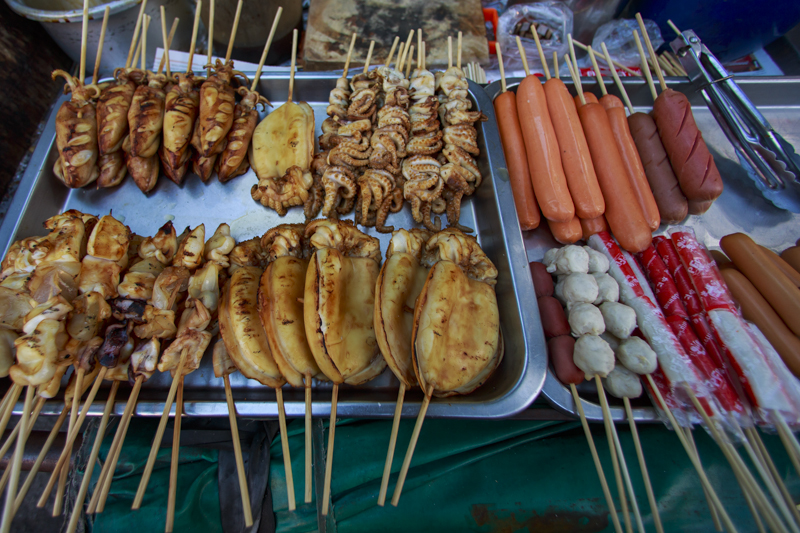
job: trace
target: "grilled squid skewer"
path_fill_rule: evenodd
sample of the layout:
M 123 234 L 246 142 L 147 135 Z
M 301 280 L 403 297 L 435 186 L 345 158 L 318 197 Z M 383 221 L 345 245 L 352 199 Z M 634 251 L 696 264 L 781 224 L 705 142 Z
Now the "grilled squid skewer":
M 249 168 L 249 162 L 247 156 L 248 149 L 256 126 L 258 122 L 258 113 L 257 108 L 258 104 L 271 106 L 268 100 L 255 91 L 251 91 L 244 87 L 240 87 L 238 91 L 242 98 L 240 102 L 236 104 L 232 126 L 227 136 L 226 147 L 218 159 L 217 164 L 218 180 L 223 183 L 245 173 Z
M 195 87 L 196 82 L 192 74 L 179 74 L 177 81 L 166 95 L 163 128 L 163 141 L 159 151 L 159 155 L 164 171 L 168 178 L 179 185 L 183 182 L 191 154 L 190 144 L 198 111 L 200 95 Z
M 99 156 L 96 109 L 91 100 L 99 95 L 99 90 L 95 84 L 84 86 L 82 82 L 62 70 L 54 70 L 53 79 L 59 76 L 64 77 L 67 83 L 65 90 L 69 89 L 72 93 L 71 100 L 62 104 L 56 116 L 56 140 L 59 156 L 54 166 L 54 173 L 65 185 L 71 188 L 83 187 L 95 181 L 99 175 L 97 161 Z

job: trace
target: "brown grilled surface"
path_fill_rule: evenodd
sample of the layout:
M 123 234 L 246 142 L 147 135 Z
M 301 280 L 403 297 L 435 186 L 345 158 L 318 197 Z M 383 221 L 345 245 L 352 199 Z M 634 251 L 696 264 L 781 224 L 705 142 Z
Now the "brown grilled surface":
M 50 76 L 52 70 L 58 68 L 69 70 L 72 62 L 59 48 L 39 23 L 25 19 L 12 12 L 5 2 L 0 2 L 0 56 L 3 67 L 0 71 L 0 92 L 3 96 L 3 103 L 0 107 L 0 178 L 0 194 L 5 195 L 21 161 L 32 145 L 37 128 L 63 85 L 63 80 L 53 81 Z
M 376 65 L 385 61 L 395 36 L 399 36 L 404 42 L 411 29 L 422 28 L 427 50 L 427 67 L 447 65 L 447 37 L 452 36 L 455 40 L 459 31 L 463 31 L 462 65 L 474 60 L 484 64 L 488 59 L 488 45 L 480 0 L 467 0 L 459 2 L 439 0 L 311 0 L 303 57 L 306 70 L 325 70 L 342 68 L 346 57 L 352 32 L 356 32 L 358 36 L 350 64 L 357 67 L 363 65 L 371 40 L 375 40 L 372 64 Z

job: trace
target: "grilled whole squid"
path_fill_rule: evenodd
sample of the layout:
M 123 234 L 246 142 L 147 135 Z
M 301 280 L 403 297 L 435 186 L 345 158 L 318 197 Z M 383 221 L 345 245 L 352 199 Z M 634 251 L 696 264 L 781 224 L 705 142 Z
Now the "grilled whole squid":
M 238 91 L 242 98 L 240 102 L 236 104 L 232 126 L 227 136 L 227 142 L 224 150 L 220 155 L 217 161 L 217 171 L 219 181 L 224 183 L 246 172 L 249 168 L 247 154 L 254 130 L 258 122 L 258 113 L 257 108 L 258 104 L 271 105 L 267 99 L 255 91 L 251 91 L 244 87 L 240 87 Z
M 140 157 L 134 156 L 130 153 L 131 145 L 130 136 L 128 136 L 123 143 L 123 151 L 126 167 L 132 178 L 139 189 L 144 193 L 151 191 L 156 185 L 160 173 L 159 159 L 157 154 L 150 157 Z
M 180 73 L 176 75 L 178 80 L 166 95 L 163 128 L 163 139 L 159 154 L 163 169 L 168 178 L 177 184 L 181 184 L 187 170 L 191 154 L 190 145 L 198 112 L 200 94 L 195 88 L 195 80 L 192 74 L 184 74 Z
M 130 156 L 147 159 L 157 155 L 162 136 L 166 94 L 164 90 L 167 81 L 165 75 L 148 73 L 148 82 L 136 88 L 128 113 L 130 145 Z
M 97 103 L 97 117 L 99 154 L 103 156 L 120 150 L 124 139 L 129 133 L 128 114 L 137 85 L 144 78 L 144 72 L 137 69 L 120 69 L 115 70 L 115 80 L 101 89 Z
M 296 387 L 310 386 L 310 378 L 326 378 L 321 372 L 308 345 L 304 324 L 304 309 L 303 300 L 306 272 L 308 268 L 308 249 L 303 242 L 304 224 L 284 224 L 270 230 L 263 236 L 261 243 L 270 261 L 261 277 L 259 292 L 259 314 L 274 358 L 287 382 Z M 309 378 L 308 382 L 304 383 L 304 378 Z
M 433 394 L 440 397 L 470 393 L 486 381 L 499 365 L 504 354 L 495 289 L 497 270 L 478 245 L 476 240 L 452 227 L 433 235 L 426 244 L 422 264 L 431 269 L 415 305 L 412 338 L 412 354 L 414 370 L 418 381 L 425 392 L 433 387 Z
M 394 232 L 387 251 L 386 258 L 377 280 L 375 301 L 374 324 L 378 344 L 386 362 L 397 378 L 408 388 L 415 386 L 417 382 L 411 358 L 411 344 L 415 302 L 422 290 L 430 269 L 420 263 L 425 244 L 431 234 L 425 230 L 415 229 L 409 230 L 401 229 Z
M 55 70 L 52 75 L 54 79 L 61 75 L 67 82 L 66 91 L 68 87 L 72 94 L 71 100 L 62 104 L 56 116 L 56 140 L 59 156 L 54 166 L 54 173 L 67 187 L 74 188 L 83 187 L 95 181 L 99 175 L 97 161 L 99 154 L 96 110 L 90 99 L 98 96 L 99 91 L 96 85 L 84 86 L 80 81 L 62 70 Z
M 208 158 L 213 155 L 220 154 L 224 149 L 226 137 L 233 123 L 235 104 L 235 92 L 231 84 L 234 76 L 241 73 L 234 71 L 232 61 L 223 62 L 217 59 L 216 64 L 212 66 L 214 73 L 203 82 L 200 91 L 200 99 L 199 116 L 197 124 L 198 132 L 198 137 L 193 145 L 200 157 Z
M 304 299 L 304 324 L 309 345 L 320 370 L 335 383 L 361 384 L 374 378 L 384 370 L 386 363 L 379 350 L 374 328 L 375 283 L 379 274 L 381 254 L 378 240 L 359 231 L 350 222 L 326 220 L 314 220 L 306 226 L 305 237 L 314 251 L 311 256 L 305 280 Z

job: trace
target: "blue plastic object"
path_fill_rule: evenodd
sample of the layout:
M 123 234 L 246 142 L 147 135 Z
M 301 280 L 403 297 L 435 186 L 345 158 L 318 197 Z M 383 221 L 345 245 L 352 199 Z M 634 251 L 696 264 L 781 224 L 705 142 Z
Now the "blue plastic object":
M 693 29 L 715 56 L 723 62 L 735 60 L 755 51 L 781 37 L 800 21 L 800 0 L 776 0 L 766 3 L 748 0 L 632 0 L 622 11 L 623 18 L 632 18 L 639 11 L 644 18 L 654 20 L 659 26 L 666 42 L 672 41 L 676 36 L 666 23 L 670 18 L 679 29 Z

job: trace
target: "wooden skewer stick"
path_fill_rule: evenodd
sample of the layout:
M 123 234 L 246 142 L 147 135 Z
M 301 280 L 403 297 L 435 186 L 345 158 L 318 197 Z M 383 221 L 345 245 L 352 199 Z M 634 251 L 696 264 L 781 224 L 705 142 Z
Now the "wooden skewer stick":
M 616 61 L 613 61 L 613 65 L 631 75 L 641 77 L 642 75 L 623 65 Z M 576 40 L 573 40 L 575 46 L 585 51 L 588 51 L 589 47 Z M 599 51 L 595 50 L 594 51 L 595 54 L 600 55 Z
M 607 481 L 602 468 L 597 450 L 584 412 L 583 407 L 576 388 L 574 384 L 570 384 L 570 387 L 574 402 L 578 411 L 583 428 L 603 491 L 609 511 L 616 533 L 622 533 L 622 529 L 610 491 Z
M 597 394 L 600 398 L 600 405 L 603 410 L 603 424 L 606 430 L 606 438 L 608 441 L 608 450 L 611 455 L 611 465 L 614 469 L 614 476 L 617 482 L 617 492 L 622 510 L 622 518 L 625 522 L 625 530 L 629 533 L 633 531 L 630 514 L 628 512 L 628 499 L 625 495 L 625 486 L 622 480 L 622 471 L 628 472 L 624 462 L 624 456 L 621 454 L 615 438 L 616 432 L 614 428 L 614 421 L 611 417 L 611 412 L 609 411 L 606 396 L 600 376 L 595 376 L 595 383 L 597 386 Z M 638 510 L 635 498 L 631 498 L 631 503 L 634 507 L 634 515 L 638 514 Z M 637 526 L 641 520 L 641 516 L 637 520 Z M 622 460 L 622 466 L 619 465 Z M 644 527 L 639 529 L 643 531 Z
M 558 62 L 558 56 L 556 51 L 554 51 L 553 54 L 553 60 L 555 76 L 558 79 L 560 79 L 560 74 Z
M 207 70 L 207 76 L 210 77 L 211 75 L 211 69 L 213 46 L 214 21 L 215 17 L 215 0 L 210 0 L 209 26 L 208 29 L 207 62 L 208 67 Z
M 597 78 L 600 89 L 602 96 L 606 96 L 607 92 L 594 52 L 590 48 L 589 53 L 590 59 Z
M 151 449 L 132 507 L 133 511 L 139 509 L 141 504 L 153 469 L 157 454 L 175 397 L 179 383 L 181 382 L 183 368 L 188 354 L 188 350 L 184 349 L 181 354 L 180 360 L 168 394 L 164 409 Z
M 462 58 L 462 31 L 459 31 L 458 34 L 457 58 L 456 67 L 461 70 Z
M 410 47 L 410 54 L 411 58 L 409 59 L 407 64 L 406 67 L 406 74 L 405 72 L 406 78 L 410 79 L 411 69 L 412 63 L 413 61 L 414 47 L 413 43 Z
M 327 448 L 325 471 L 323 494 L 322 511 L 322 516 L 327 516 L 330 502 L 330 486 L 332 474 L 332 468 L 336 421 L 336 415 L 338 400 L 338 383 L 334 383 L 332 391 L 331 409 L 329 427 L 329 434 Z
M 776 427 L 778 434 L 797 473 L 800 475 L 800 446 L 782 415 L 777 411 L 772 411 L 772 418 Z
M 343 77 L 346 78 L 349 70 L 349 67 L 356 39 L 356 33 L 353 33 L 351 39 L 350 45 L 348 51 L 348 52 L 343 70 Z
M 21 390 L 21 387 L 15 383 L 12 383 L 3 396 L 2 400 L 0 402 L 0 413 L 5 414 L 7 408 L 9 404 L 12 395 L 14 391 Z
M 546 80 L 550 80 L 551 76 L 539 37 L 538 32 L 532 27 L 531 29 L 543 69 Z M 554 59 L 557 59 L 557 54 L 554 53 Z M 520 44 L 518 40 L 518 47 Z
M 687 442 L 685 434 L 679 430 L 680 426 L 664 400 L 651 375 L 647 374 L 645 377 L 654 393 L 660 406 L 667 416 L 676 434 L 697 472 L 702 484 L 708 492 L 714 504 L 717 508 L 724 526 L 729 533 L 734 533 L 738 531 L 724 508 L 708 478 L 696 454 L 693 453 L 691 446 Z
M 422 30 L 417 28 L 417 68 L 420 69 L 424 68 L 422 62 L 423 58 L 422 37 Z
M 83 476 L 78 494 L 73 509 L 67 531 L 69 533 L 74 533 L 77 527 L 78 521 L 81 516 L 84 502 L 87 494 L 93 471 L 97 460 L 104 436 L 111 410 L 113 409 L 115 399 L 120 383 L 121 382 L 115 380 L 112 384 L 105 406 L 101 420 L 89 458 L 86 464 L 86 469 Z
M 531 75 L 525 51 L 520 39 L 517 35 L 516 40 L 522 62 L 523 66 L 526 76 L 526 77 Z M 498 51 L 498 58 L 501 57 Z
M 21 424 L 16 424 L 14 428 L 0 450 L 0 457 L 4 457 L 12 445 L 16 442 L 17 436 L 21 428 Z M 29 429 L 27 438 L 29 438 L 33 425 L 37 419 L 47 399 L 39 396 L 31 414 L 31 420 L 29 424 Z M 5 487 L 8 478 L 9 470 L 7 467 L 0 482 L 0 494 Z
M 668 19 L 667 21 L 667 25 L 678 35 L 680 36 L 681 34 L 681 32 L 672 21 Z
M 702 488 L 707 501 L 714 526 L 716 531 L 723 532 L 722 525 L 720 522 L 718 510 L 711 499 L 709 494 L 705 487 Z M 682 428 L 685 433 L 687 440 L 691 447 L 692 451 L 699 461 L 700 461 L 699 453 L 694 440 L 691 426 L 684 428 Z M 763 525 L 761 525 L 760 517 L 757 514 L 752 506 L 752 501 L 747 493 L 745 494 L 747 502 L 751 509 L 761 532 L 763 533 Z M 675 430 L 681 430 L 679 428 Z
M 298 32 L 296 28 L 293 32 L 293 40 L 291 60 L 290 75 L 287 103 L 292 102 L 293 96 L 294 83 L 296 66 L 296 54 L 297 50 Z
M 163 5 L 160 6 L 161 18 L 162 38 L 164 46 L 164 50 L 162 58 L 162 63 L 165 62 L 166 64 L 166 74 L 168 79 L 171 78 L 171 69 L 169 57 L 169 49 L 171 45 L 171 41 L 168 37 L 166 26 L 166 20 L 165 9 Z M 162 66 L 159 66 L 158 73 L 160 74 Z
M 745 430 L 749 435 L 751 441 L 759 451 L 769 469 L 772 476 L 779 488 L 788 506 L 792 511 L 795 517 L 796 522 L 800 524 L 800 512 L 797 508 L 791 495 L 788 491 L 784 482 L 781 476 L 778 472 L 773 461 L 766 448 L 757 430 L 753 427 Z
M 507 87 L 504 68 L 503 60 L 502 56 L 501 47 L 497 46 L 496 49 L 496 54 L 498 58 L 498 61 L 501 79 L 501 93 L 507 92 Z
M 610 55 L 604 41 L 601 44 L 604 54 L 604 58 L 610 69 L 613 79 L 619 90 L 627 108 L 628 108 L 630 114 L 634 114 L 634 109 L 628 96 L 627 92 L 616 71 L 611 64 Z
M 57 492 L 52 514 L 53 517 L 60 516 L 63 508 L 63 502 L 66 485 L 66 481 L 69 473 L 69 460 L 71 457 L 72 445 L 69 441 L 62 452 L 62 456 L 66 456 L 67 460 L 63 462 L 62 466 L 55 469 L 45 492 L 48 496 L 40 499 L 41 507 L 45 505 L 56 479 L 55 476 L 59 471 Z M 76 427 L 80 397 L 82 396 L 82 385 L 85 372 L 83 369 L 79 368 L 77 372 L 75 392 L 73 396 L 73 402 L 69 420 L 68 431 L 68 441 L 70 436 L 77 433 L 78 426 Z
M 189 54 L 186 73 L 187 75 L 193 71 L 193 61 L 195 50 L 202 8 L 202 0 L 197 0 L 196 10 L 193 25 L 193 29 L 191 41 L 190 43 Z
M 71 428 L 68 427 L 68 433 L 64 447 L 46 487 L 41 496 L 37 506 L 41 508 L 45 506 L 49 498 L 56 481 L 62 482 L 58 475 L 60 471 L 62 476 L 64 470 L 69 470 L 69 465 L 71 457 L 71 452 L 74 442 L 87 415 L 90 407 L 98 391 L 108 369 L 104 366 L 98 374 L 89 393 L 88 393 L 79 416 L 75 419 L 74 415 L 78 413 L 76 404 L 81 395 L 84 370 L 79 368 L 76 379 L 76 386 L 75 393 L 73 397 L 73 405 L 70 417 L 72 424 Z
M 61 428 L 66 420 L 69 413 L 69 407 L 65 405 L 55 423 L 48 437 L 27 477 L 14 502 L 15 510 L 19 508 L 35 478 L 43 462 L 53 443 L 59 434 Z
M 375 43 L 373 39 L 370 43 L 370 44 L 367 55 L 363 70 L 363 74 L 367 74 L 370 65 Z
M 173 21 L 170 31 L 167 38 L 167 47 L 164 49 L 167 50 L 170 48 L 180 19 L 177 16 Z M 160 61 L 158 69 L 158 73 L 160 74 L 168 60 L 167 52 L 165 52 Z M 171 78 L 171 74 L 168 70 L 167 74 L 168 78 Z
M 422 44 L 422 68 L 426 70 L 426 65 L 427 67 L 426 61 L 426 57 L 427 45 L 425 41 L 423 41 Z
M 140 60 L 141 68 L 142 72 L 147 70 L 146 66 L 147 55 L 146 51 L 147 47 L 147 33 L 151 17 L 147 15 L 144 15 L 143 30 L 141 44 L 141 51 Z
M 2 417 L 0 420 L 0 435 L 4 432 L 8 424 L 14 408 L 23 388 L 15 383 L 9 390 L 10 395 L 7 393 L 5 401 L 6 402 Z
M 584 96 L 580 79 L 577 75 L 573 66 L 570 58 L 568 54 L 565 53 L 564 60 L 568 68 L 574 84 L 577 90 L 579 98 L 582 104 L 582 105 L 586 105 L 586 101 Z
M 398 390 L 398 394 L 388 449 L 378 499 L 378 505 L 384 507 L 386 497 L 397 438 L 406 388 L 404 383 L 401 382 Z
M 179 382 L 176 400 L 176 408 L 174 420 L 172 448 L 170 468 L 166 524 L 165 529 L 165 533 L 172 533 L 174 526 L 175 506 L 177 494 L 177 487 L 179 460 L 180 444 L 180 434 L 183 411 L 183 397 L 184 377 L 179 374 L 175 376 Z
M 238 0 L 237 7 L 232 27 L 227 50 L 225 58 L 225 63 L 231 59 L 234 42 L 237 31 L 240 18 L 243 0 Z
M 118 426 L 93 495 L 86 513 L 92 514 L 96 512 L 103 512 L 106 499 L 109 493 L 115 470 L 121 451 L 122 447 L 138 397 L 145 376 L 140 374 L 136 379 L 133 386 Z
M 98 46 L 92 81 L 93 84 L 97 84 L 98 80 L 100 64 L 104 43 L 105 36 L 107 29 L 108 18 L 110 11 L 110 6 L 106 5 L 100 35 L 98 42 Z
M 281 433 L 281 444 L 284 463 L 285 474 L 288 503 L 288 507 L 289 511 L 294 511 L 296 507 L 295 500 L 292 466 L 288 441 L 288 433 L 286 423 L 285 407 L 283 399 L 282 388 L 275 388 L 279 418 L 279 425 Z
M 390 65 L 399 41 L 399 36 L 396 36 L 394 40 L 388 56 L 386 60 L 385 65 L 387 68 Z
M 252 512 L 250 502 L 249 490 L 247 482 L 247 477 L 245 472 L 238 427 L 236 411 L 231 388 L 229 374 L 223 376 L 230 423 L 239 483 L 240 492 L 245 520 L 246 527 L 251 527 L 253 524 Z
M 392 499 L 392 505 L 396 507 L 398 505 L 402 490 L 413 455 L 418 439 L 431 399 L 434 388 L 431 384 L 425 392 L 425 397 L 421 406 L 409 444 L 397 481 Z
M 85 80 L 86 58 L 88 34 L 88 16 L 89 0 L 84 0 L 83 5 L 82 34 L 81 32 L 81 49 L 79 73 L 79 79 L 82 86 Z
M 448 68 L 452 68 L 453 64 L 452 36 L 448 36 Z
M 267 40 L 254 77 L 250 90 L 255 91 L 260 79 L 261 73 L 264 65 L 273 39 L 275 34 L 278 23 L 282 14 L 283 8 L 279 7 L 277 11 Z
M 637 457 L 642 474 L 646 492 L 654 523 L 657 533 L 664 533 L 663 527 L 651 483 L 644 456 L 635 420 L 633 415 L 629 398 L 623 396 L 623 401 L 636 452 Z
M 312 378 L 310 374 L 305 376 L 305 440 L 305 470 L 304 503 L 311 503 L 313 496 L 313 476 L 312 457 L 313 453 L 312 432 L 312 398 L 311 394 Z
M 17 437 L 17 443 L 12 465 L 9 483 L 7 489 L 5 502 L 0 529 L 3 533 L 8 533 L 11 528 L 11 523 L 16 512 L 15 499 L 19 482 L 23 456 L 28 430 L 30 416 L 35 388 L 35 386 L 27 386 L 22 416 L 20 422 L 22 427 Z
M 640 56 L 641 62 L 641 67 L 644 73 L 648 86 L 650 89 L 652 97 L 654 101 L 657 99 L 657 94 L 647 62 L 638 33 L 635 29 L 633 32 L 635 42 Z
M 666 91 L 667 87 L 663 74 L 658 63 L 656 54 L 640 13 L 636 13 L 636 18 L 647 48 L 649 55 L 653 62 L 653 66 L 661 87 L 662 91 Z
M 137 17 L 137 21 L 134 30 L 134 32 L 129 50 L 126 62 L 126 68 L 129 68 L 132 64 L 136 65 L 134 61 L 136 47 L 142 25 L 144 12 L 147 4 L 147 0 L 143 0 L 141 4 L 139 13 Z
M 409 33 L 403 51 L 402 59 L 398 65 L 398 70 L 402 71 L 402 67 L 406 65 L 406 60 L 409 59 L 409 66 L 413 61 L 413 51 L 409 51 L 413 49 L 412 43 L 413 41 L 414 30 L 412 29 Z

